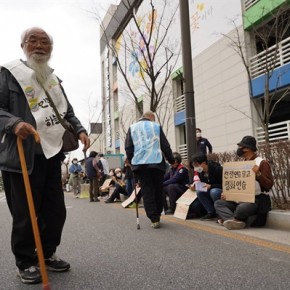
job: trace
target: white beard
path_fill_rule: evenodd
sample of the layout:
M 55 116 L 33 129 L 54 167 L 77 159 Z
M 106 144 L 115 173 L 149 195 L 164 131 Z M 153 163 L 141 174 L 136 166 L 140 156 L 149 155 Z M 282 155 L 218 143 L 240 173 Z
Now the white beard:
M 52 70 L 48 65 L 48 63 L 49 57 L 47 56 L 43 57 L 42 55 L 41 57 L 38 55 L 32 55 L 31 57 L 27 58 L 27 64 L 35 73 L 37 81 L 39 81 L 43 86 L 46 81 L 48 76 L 51 74 Z

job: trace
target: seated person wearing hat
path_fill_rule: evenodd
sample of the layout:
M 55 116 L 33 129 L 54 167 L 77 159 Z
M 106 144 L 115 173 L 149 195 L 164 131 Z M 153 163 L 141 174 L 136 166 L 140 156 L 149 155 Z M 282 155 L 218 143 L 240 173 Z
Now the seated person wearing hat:
M 266 222 L 268 212 L 271 208 L 271 202 L 268 193 L 273 185 L 273 177 L 269 162 L 257 156 L 256 152 L 257 150 L 255 137 L 249 136 L 245 136 L 238 144 L 237 155 L 244 158 L 244 161 L 255 160 L 255 164 L 252 169 L 256 176 L 255 201 L 254 203 L 244 202 L 239 202 L 227 201 L 224 194 L 221 195 L 221 200 L 217 200 L 214 205 L 218 216 L 220 217 L 219 223 L 224 225 L 229 230 L 245 228 L 246 224 L 254 226 L 264 226 Z M 254 219 L 251 224 L 248 218 L 256 215 L 255 219 Z

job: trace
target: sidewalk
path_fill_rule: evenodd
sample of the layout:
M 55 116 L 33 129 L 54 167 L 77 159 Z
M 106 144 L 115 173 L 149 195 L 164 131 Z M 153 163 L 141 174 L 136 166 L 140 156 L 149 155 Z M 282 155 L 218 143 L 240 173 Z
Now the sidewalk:
M 269 213 L 268 220 L 266 226 L 261 228 L 247 228 L 240 230 L 232 230 L 230 231 L 223 227 L 217 223 L 212 221 L 200 221 L 199 219 L 185 220 L 193 223 L 198 226 L 202 227 L 204 225 L 220 231 L 222 230 L 228 233 L 235 233 L 242 236 L 243 235 L 248 237 L 255 238 L 270 242 L 288 246 L 290 252 L 290 211 L 280 211 L 276 210 Z
M 263 244 L 263 246 L 278 250 L 282 250 L 290 253 L 290 211 L 277 210 L 273 210 L 269 213 L 266 226 L 261 228 L 256 228 L 252 227 L 239 230 L 228 230 L 224 227 L 213 221 L 201 221 L 197 219 L 182 220 L 171 215 L 163 215 L 161 219 L 167 220 L 188 226 L 194 229 L 206 231 L 215 234 L 226 236 L 240 240 L 246 240 L 251 242 L 255 244 Z

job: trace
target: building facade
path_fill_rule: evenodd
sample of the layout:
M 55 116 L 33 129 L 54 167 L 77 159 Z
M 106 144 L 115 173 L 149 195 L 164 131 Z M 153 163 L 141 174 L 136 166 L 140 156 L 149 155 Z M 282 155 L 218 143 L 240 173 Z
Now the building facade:
M 209 0 L 189 0 L 192 50 L 196 126 L 202 129 L 203 136 L 209 139 L 215 152 L 235 150 L 237 142 L 245 135 L 254 135 L 261 143 L 265 138 L 265 129 L 262 125 L 266 117 L 270 125 L 268 129 L 270 140 L 289 139 L 290 133 L 288 88 L 290 82 L 288 65 L 290 58 L 290 46 L 287 17 L 290 5 L 288 0 L 223 0 L 219 1 Z M 158 19 L 172 23 L 166 44 L 172 52 L 180 46 L 180 18 L 177 0 L 167 1 L 154 1 L 154 14 L 148 0 L 138 1 L 131 0 L 130 3 L 134 9 L 129 10 L 122 0 L 119 5 L 110 8 L 102 24 L 101 32 L 102 84 L 104 151 L 111 153 L 124 153 L 124 144 L 125 134 L 130 124 L 139 119 L 143 111 L 150 109 L 150 98 L 144 88 L 144 76 L 138 70 L 136 51 L 142 53 L 142 42 L 134 41 L 138 50 L 132 50 L 128 44 L 146 34 L 144 29 L 139 35 L 133 27 L 132 10 L 140 27 L 152 27 L 152 21 L 158 27 Z M 173 149 L 187 156 L 186 144 L 184 94 L 182 62 L 181 56 L 175 53 L 176 59 L 171 63 L 172 69 L 169 81 L 163 86 L 162 80 L 156 83 L 156 88 L 163 88 L 163 95 L 156 112 Z M 120 65 L 127 68 L 126 76 L 138 99 L 134 99 L 120 70 Z M 276 22 L 284 33 L 276 34 L 269 28 L 274 27 Z

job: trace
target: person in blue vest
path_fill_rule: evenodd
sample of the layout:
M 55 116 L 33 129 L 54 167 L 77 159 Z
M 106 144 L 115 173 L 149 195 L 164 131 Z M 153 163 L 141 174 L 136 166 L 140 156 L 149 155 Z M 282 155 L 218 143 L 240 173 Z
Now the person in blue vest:
M 98 161 L 97 161 L 96 157 L 98 153 L 95 151 L 91 151 L 85 163 L 86 173 L 86 175 L 89 180 L 89 190 L 90 202 L 99 202 L 98 196 L 100 195 L 99 190 L 99 180 L 101 176 L 100 171 L 97 164 Z
M 26 162 L 36 213 L 40 227 L 40 233 L 46 266 L 48 270 L 62 272 L 70 269 L 70 264 L 56 256 L 55 252 L 61 241 L 62 231 L 66 217 L 66 210 L 61 179 L 61 161 L 66 158 L 62 150 L 64 129 L 58 121 L 54 111 L 48 100 L 45 90 L 50 94 L 52 99 L 56 100 L 55 105 L 60 114 L 73 126 L 80 140 L 84 145 L 83 150 L 86 151 L 90 145 L 90 141 L 84 128 L 75 114 L 62 86 L 61 81 L 55 74 L 49 63 L 53 48 L 53 37 L 41 28 L 37 27 L 32 27 L 25 30 L 21 36 L 21 46 L 26 57 L 26 61 L 18 59 L 2 65 L 0 69 L 0 136 L 1 140 L 0 147 L 0 168 L 2 175 L 7 203 L 13 219 L 11 241 L 11 246 L 15 259 L 19 277 L 23 283 L 32 284 L 41 282 L 41 276 L 37 258 L 34 239 L 29 212 L 22 172 L 16 142 L 17 138 L 22 138 Z M 36 129 L 40 137 L 40 144 L 36 144 L 33 136 Z
M 169 215 L 174 213 L 176 206 L 176 202 L 181 195 L 188 189 L 189 179 L 189 175 L 188 170 L 182 163 L 182 157 L 178 152 L 174 152 L 173 154 L 175 162 L 174 163 L 167 174 L 165 174 L 163 182 L 163 203 L 165 214 Z M 167 195 L 169 198 L 169 208 L 167 202 Z
M 155 122 L 155 117 L 153 111 L 147 111 L 139 121 L 131 125 L 126 135 L 125 145 L 125 149 L 128 161 L 132 166 L 132 170 L 136 177 L 140 183 L 144 205 L 147 217 L 151 220 L 153 229 L 156 229 L 160 227 L 160 217 L 163 210 L 163 199 L 162 195 L 163 183 L 163 178 L 166 168 L 164 156 L 171 165 L 175 162 L 170 145 L 160 125 Z

